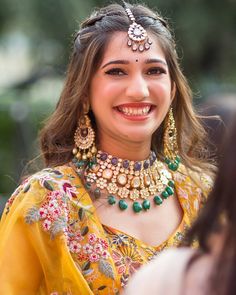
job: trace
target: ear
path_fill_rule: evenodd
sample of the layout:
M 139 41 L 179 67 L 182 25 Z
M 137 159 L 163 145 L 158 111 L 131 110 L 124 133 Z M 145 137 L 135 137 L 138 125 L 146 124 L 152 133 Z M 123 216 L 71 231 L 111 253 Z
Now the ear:
M 176 86 L 175 82 L 172 82 L 171 96 L 171 101 L 172 103 L 175 97 L 176 91 Z

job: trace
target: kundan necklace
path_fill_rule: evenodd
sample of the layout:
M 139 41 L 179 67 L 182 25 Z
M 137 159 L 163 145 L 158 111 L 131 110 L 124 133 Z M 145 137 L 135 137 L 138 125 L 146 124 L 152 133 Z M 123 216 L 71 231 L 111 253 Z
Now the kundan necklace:
M 107 195 L 108 204 L 113 205 L 117 204 L 121 210 L 125 210 L 128 208 L 127 199 L 131 200 L 133 211 L 137 213 L 143 211 L 150 209 L 151 205 L 150 199 L 153 195 L 153 203 L 156 205 L 162 205 L 163 200 L 174 194 L 175 185 L 169 170 L 177 171 L 180 161 L 179 157 L 175 158 L 174 163 L 167 159 L 166 159 L 164 163 L 158 159 L 153 151 L 151 151 L 149 158 L 142 161 L 133 161 L 118 158 L 101 151 L 98 151 L 96 157 L 91 161 L 86 163 L 83 161 L 75 162 L 79 175 L 82 176 L 86 189 L 93 194 L 95 198 L 99 198 L 104 190 Z

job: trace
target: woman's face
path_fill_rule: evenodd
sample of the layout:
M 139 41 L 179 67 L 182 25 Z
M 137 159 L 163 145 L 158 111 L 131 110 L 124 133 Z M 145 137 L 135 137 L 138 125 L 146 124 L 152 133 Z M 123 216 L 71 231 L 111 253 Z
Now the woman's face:
M 152 38 L 153 43 L 150 49 L 141 53 L 132 51 L 127 45 L 127 32 L 116 32 L 112 37 L 106 49 L 100 66 L 96 72 L 91 82 L 90 89 L 90 100 L 91 108 L 95 116 L 98 131 L 99 147 L 101 149 L 111 141 L 120 144 L 146 144 L 150 149 L 151 139 L 152 135 L 165 118 L 175 93 L 175 89 L 172 89 L 169 71 L 163 51 L 157 42 Z

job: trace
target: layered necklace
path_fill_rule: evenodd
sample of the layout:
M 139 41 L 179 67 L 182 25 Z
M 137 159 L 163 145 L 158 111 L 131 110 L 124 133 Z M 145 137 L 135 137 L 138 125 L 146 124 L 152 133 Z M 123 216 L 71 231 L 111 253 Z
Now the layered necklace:
M 96 158 L 89 162 L 79 161 L 75 162 L 76 167 L 79 174 L 82 178 L 86 189 L 93 194 L 96 199 L 100 197 L 103 192 L 107 195 L 107 201 L 110 206 L 118 205 L 121 210 L 126 210 L 128 207 L 127 199 L 132 201 L 132 208 L 135 213 L 142 211 L 147 211 L 151 206 L 151 202 L 158 206 L 162 204 L 164 200 L 170 196 L 174 195 L 175 185 L 170 170 L 177 171 L 180 161 L 179 157 L 176 157 L 173 163 L 166 159 L 165 163 L 157 159 L 156 155 L 152 150 L 148 158 L 142 161 L 132 161 L 115 157 L 103 151 L 98 151 Z

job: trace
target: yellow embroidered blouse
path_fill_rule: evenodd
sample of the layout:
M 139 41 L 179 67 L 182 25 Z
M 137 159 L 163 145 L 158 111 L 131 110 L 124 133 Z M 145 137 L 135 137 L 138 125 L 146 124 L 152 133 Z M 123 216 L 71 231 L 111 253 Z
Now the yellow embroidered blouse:
M 177 196 L 184 212 L 182 222 L 173 234 L 167 240 L 157 247 L 151 247 L 125 233 L 101 224 L 89 195 L 84 188 L 76 172 L 70 166 L 63 166 L 52 169 L 45 169 L 24 181 L 13 194 L 7 203 L 3 214 L 0 226 L 0 294 L 15 295 L 48 294 L 52 295 L 81 294 L 118 294 L 120 289 L 126 285 L 130 276 L 142 265 L 148 262 L 162 250 L 169 247 L 178 245 L 186 228 L 190 226 L 205 199 L 205 194 L 210 188 L 210 182 L 205 176 L 200 178 L 203 189 L 196 185 L 187 174 L 185 167 L 181 164 L 178 172 L 173 173 Z

